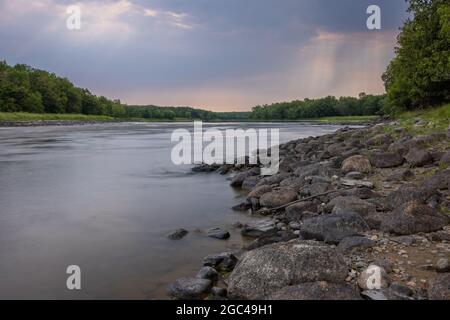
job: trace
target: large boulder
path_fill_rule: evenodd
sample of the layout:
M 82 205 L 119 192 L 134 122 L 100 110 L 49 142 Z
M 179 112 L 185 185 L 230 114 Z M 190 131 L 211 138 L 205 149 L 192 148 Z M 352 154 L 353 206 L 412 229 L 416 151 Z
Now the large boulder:
M 268 208 L 274 208 L 285 205 L 298 199 L 298 197 L 297 192 L 291 189 L 287 188 L 288 189 L 281 189 L 279 190 L 266 193 L 262 196 L 261 195 L 260 202 L 261 206 Z
M 372 167 L 370 162 L 368 158 L 364 156 L 360 155 L 355 155 L 343 161 L 341 169 L 343 173 L 355 172 L 368 173 L 371 171 Z
M 267 233 L 270 233 L 277 230 L 274 222 L 272 219 L 268 218 L 269 219 L 261 219 L 263 220 L 252 222 L 254 223 L 245 224 L 242 229 L 241 232 L 242 235 L 247 237 L 256 238 L 261 236 Z
M 357 289 L 352 285 L 344 283 L 331 283 L 323 281 L 313 282 L 303 283 L 298 285 L 286 287 L 276 292 L 269 296 L 268 300 L 313 300 L 317 301 L 332 300 L 336 300 L 340 301 L 347 300 L 361 300 L 361 297 Z
M 407 184 L 402 186 L 397 190 L 389 194 L 386 198 L 385 204 L 387 208 L 392 210 L 400 206 L 405 203 L 412 201 L 424 202 L 426 199 L 426 197 L 422 190 L 411 184 Z
M 404 158 L 400 153 L 386 152 L 372 152 L 370 155 L 370 161 L 373 166 L 377 168 L 387 168 L 396 167 L 402 165 L 404 162 Z
M 200 300 L 205 298 L 212 286 L 212 281 L 207 279 L 193 278 L 180 278 L 175 281 L 169 288 L 169 295 L 173 298 L 181 300 Z
M 400 206 L 384 218 L 381 224 L 381 228 L 383 231 L 401 235 L 410 235 L 423 232 L 428 233 L 440 230 L 441 229 L 448 224 L 448 218 L 438 212 L 434 209 L 416 201 L 408 202 Z
M 324 215 L 308 219 L 303 222 L 300 230 L 301 236 L 305 239 L 313 239 L 330 243 L 337 244 L 343 239 L 350 236 L 356 236 L 362 234 L 370 229 L 368 225 L 359 214 L 352 212 L 347 213 Z
M 427 197 L 433 195 L 436 191 L 441 190 L 448 189 L 450 184 L 450 169 L 446 169 L 448 170 L 439 171 L 434 175 L 425 179 L 423 183 L 421 188 Z
M 432 164 L 434 160 L 432 156 L 427 150 L 415 148 L 411 148 L 405 157 L 407 162 L 412 166 L 415 167 L 421 167 L 428 164 Z
M 249 199 L 254 198 L 258 199 L 263 195 L 272 191 L 272 189 L 270 186 L 266 185 L 262 185 L 255 188 L 249 193 L 248 198 Z
M 247 299 L 251 300 L 268 298 L 272 294 L 285 287 L 310 282 L 325 281 L 333 283 L 340 283 L 344 281 L 347 275 L 348 270 L 343 258 L 335 249 L 322 243 L 314 241 L 293 240 L 286 243 L 279 243 L 265 246 L 261 248 L 246 252 L 230 276 L 228 288 L 229 292 L 229 298 L 234 299 Z
M 376 205 L 367 201 L 358 198 L 353 196 L 348 197 L 338 197 L 334 202 L 334 206 L 332 212 L 337 215 L 352 212 L 359 214 L 368 224 L 372 229 L 378 228 L 381 222 L 381 219 L 376 210 Z
M 243 183 L 247 178 L 252 176 L 256 176 L 260 174 L 260 168 L 253 168 L 249 170 L 248 171 L 242 172 L 238 174 L 232 179 L 231 184 L 232 187 L 242 187 Z

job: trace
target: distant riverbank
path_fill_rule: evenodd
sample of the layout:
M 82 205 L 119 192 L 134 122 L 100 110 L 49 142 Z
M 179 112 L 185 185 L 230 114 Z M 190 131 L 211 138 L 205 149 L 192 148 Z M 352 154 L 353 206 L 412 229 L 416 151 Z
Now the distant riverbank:
M 18 113 L 0 112 L 0 126 L 5 127 L 20 127 L 43 126 L 83 125 L 103 123 L 126 122 L 187 122 L 197 120 L 195 119 L 186 119 L 182 118 L 170 119 L 153 119 L 131 118 L 116 118 L 108 116 L 96 115 L 70 114 L 50 114 Z M 208 120 L 204 122 L 287 122 L 285 123 L 293 122 L 323 124 L 329 125 L 332 124 L 344 125 L 351 124 L 365 124 L 372 123 L 380 118 L 376 116 L 346 116 L 344 117 L 332 117 L 312 119 L 292 120 L 287 121 L 273 120 L 262 120 L 244 119 L 229 119 L 225 120 L 219 119 Z

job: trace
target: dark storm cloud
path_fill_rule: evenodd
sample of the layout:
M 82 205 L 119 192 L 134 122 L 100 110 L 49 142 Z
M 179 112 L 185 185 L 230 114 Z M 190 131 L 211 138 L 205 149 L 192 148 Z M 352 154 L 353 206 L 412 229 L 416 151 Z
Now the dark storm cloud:
M 0 0 L 0 53 L 10 63 L 25 63 L 52 71 L 69 78 L 78 85 L 90 88 L 93 92 L 119 98 L 131 103 L 180 104 L 192 104 L 212 108 L 250 108 L 253 104 L 308 96 L 354 94 L 363 89 L 358 84 L 365 84 L 368 92 L 381 90 L 380 74 L 391 57 L 396 31 L 406 16 L 404 0 L 153 0 L 149 1 L 137 0 L 58 1 L 54 0 L 12 1 Z M 83 14 L 82 31 L 68 31 L 65 27 L 66 7 L 71 4 L 80 4 Z M 366 8 L 371 4 L 378 4 L 382 10 L 382 31 L 369 31 L 366 27 Z M 341 80 L 351 74 L 358 77 L 343 85 Z

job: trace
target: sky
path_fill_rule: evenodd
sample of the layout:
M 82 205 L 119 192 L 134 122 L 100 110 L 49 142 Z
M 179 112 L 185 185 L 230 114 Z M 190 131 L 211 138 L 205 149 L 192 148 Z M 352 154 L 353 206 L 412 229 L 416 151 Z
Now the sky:
M 246 111 L 259 104 L 327 96 L 355 96 L 362 92 L 376 94 L 385 93 L 381 77 L 393 55 L 399 29 L 407 16 L 405 0 L 145 0 L 98 0 L 90 1 L 60 0 L 0 0 L 0 60 L 5 60 L 10 64 L 23 63 L 66 77 L 79 87 L 88 88 L 92 93 L 131 104 L 150 104 L 164 106 L 191 106 L 216 111 Z M 366 12 L 369 5 L 378 5 L 381 9 L 381 30 L 369 30 L 365 23 L 369 16 Z M 81 30 L 67 29 L 67 7 L 77 5 L 81 10 Z

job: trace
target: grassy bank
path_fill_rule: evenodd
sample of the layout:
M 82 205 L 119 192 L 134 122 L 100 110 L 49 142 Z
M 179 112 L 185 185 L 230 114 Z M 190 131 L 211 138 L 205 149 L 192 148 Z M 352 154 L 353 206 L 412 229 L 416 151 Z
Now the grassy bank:
M 414 135 L 424 134 L 429 134 L 435 132 L 441 132 L 445 131 L 449 128 L 450 122 L 450 104 L 448 104 L 443 106 L 435 108 L 411 112 L 406 112 L 399 115 L 394 119 L 399 123 L 399 126 L 404 128 L 410 133 Z M 388 128 L 392 130 L 395 128 Z
M 91 115 L 75 114 L 44 114 L 24 113 L 20 112 L 18 113 L 0 112 L 0 122 L 4 122 L 33 121 L 93 121 L 99 122 L 102 121 L 106 122 L 111 121 L 116 121 L 116 119 L 112 117 L 106 116 Z
M 380 116 L 341 116 L 339 117 L 329 117 L 314 119 L 310 119 L 310 121 L 324 123 L 361 123 L 374 121 L 380 118 L 378 117 Z

